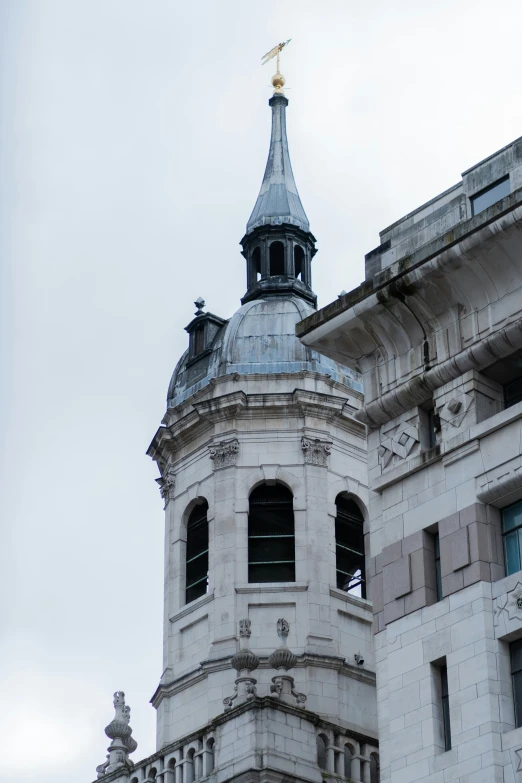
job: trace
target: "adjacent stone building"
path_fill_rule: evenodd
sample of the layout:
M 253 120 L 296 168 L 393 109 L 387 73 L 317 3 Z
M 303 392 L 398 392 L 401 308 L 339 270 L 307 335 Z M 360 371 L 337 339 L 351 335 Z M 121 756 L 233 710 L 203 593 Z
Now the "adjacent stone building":
M 241 243 L 247 271 L 247 288 L 239 310 L 229 320 L 205 311 L 205 301 L 197 299 L 195 316 L 188 325 L 188 348 L 176 367 L 168 390 L 167 411 L 148 451 L 160 469 L 158 482 L 165 505 L 164 670 L 152 702 L 157 711 L 157 753 L 134 764 L 128 756 L 136 749 L 123 692 L 115 693 L 116 716 L 105 731 L 111 740 L 107 760 L 98 767 L 98 780 L 118 783 L 223 781 L 321 781 L 323 773 L 363 783 L 378 783 L 379 771 L 371 604 L 366 594 L 365 542 L 368 538 L 366 443 L 365 425 L 354 417 L 363 400 L 359 374 L 303 345 L 296 336 L 296 324 L 316 312 L 311 273 L 315 242 L 292 175 L 286 132 L 286 100 L 279 72 L 273 80 L 271 148 L 261 189 Z
M 366 256 L 366 282 L 328 306 L 304 319 L 296 329 L 304 345 L 363 375 L 365 403 L 353 417 L 368 427 L 370 557 L 368 571 L 374 616 L 381 783 L 521 783 L 522 779 L 522 270 L 522 140 L 518 140 L 467 171 L 459 183 L 381 232 L 380 245 Z

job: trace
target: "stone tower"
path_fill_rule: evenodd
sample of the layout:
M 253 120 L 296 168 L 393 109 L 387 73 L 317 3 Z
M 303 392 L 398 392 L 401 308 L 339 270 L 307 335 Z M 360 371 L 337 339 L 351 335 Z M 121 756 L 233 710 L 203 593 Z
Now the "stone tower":
M 241 243 L 247 266 L 247 290 L 241 306 L 229 320 L 205 311 L 203 299 L 196 300 L 196 314 L 187 327 L 188 347 L 175 368 L 168 392 L 167 411 L 147 453 L 158 463 L 161 476 L 158 481 L 165 504 L 164 670 L 151 702 L 157 710 L 157 753 L 134 765 L 125 750 L 130 738 L 128 723 L 115 721 L 122 732 L 117 749 L 99 769 L 99 779 L 110 781 L 189 783 L 209 777 L 213 780 L 321 781 L 323 771 L 366 783 L 378 781 L 375 681 L 371 636 L 372 608 L 367 596 L 364 559 L 367 512 L 365 428 L 353 418 L 363 399 L 358 375 L 302 345 L 295 335 L 295 324 L 315 311 L 316 298 L 311 287 L 311 261 L 317 249 L 292 174 L 286 131 L 286 98 L 278 89 L 271 99 L 272 127 L 269 157 L 260 192 Z

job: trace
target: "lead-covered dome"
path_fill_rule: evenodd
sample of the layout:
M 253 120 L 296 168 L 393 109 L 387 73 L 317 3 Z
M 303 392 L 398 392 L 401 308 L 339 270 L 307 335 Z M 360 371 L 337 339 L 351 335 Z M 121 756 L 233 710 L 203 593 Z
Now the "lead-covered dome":
M 190 324 L 191 345 L 197 341 L 192 337 L 200 329 L 204 330 L 199 344 L 199 353 L 194 353 L 193 346 L 186 351 L 176 366 L 168 389 L 168 407 L 176 406 L 208 384 L 210 379 L 234 373 L 242 375 L 255 374 L 295 373 L 305 370 L 322 373 L 362 393 L 362 383 L 354 372 L 319 354 L 302 344 L 296 336 L 295 329 L 297 323 L 314 312 L 313 307 L 298 296 L 273 296 L 245 303 L 226 323 L 209 314 L 202 315 Z

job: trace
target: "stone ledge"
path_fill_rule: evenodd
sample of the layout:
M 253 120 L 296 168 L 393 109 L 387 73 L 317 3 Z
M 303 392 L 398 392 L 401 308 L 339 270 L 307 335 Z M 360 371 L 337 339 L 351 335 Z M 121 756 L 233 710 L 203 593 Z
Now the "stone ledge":
M 213 601 L 214 599 L 214 590 L 210 593 L 206 594 L 200 598 L 193 601 L 186 605 L 179 611 L 169 617 L 169 621 L 173 623 L 186 616 L 201 607 Z

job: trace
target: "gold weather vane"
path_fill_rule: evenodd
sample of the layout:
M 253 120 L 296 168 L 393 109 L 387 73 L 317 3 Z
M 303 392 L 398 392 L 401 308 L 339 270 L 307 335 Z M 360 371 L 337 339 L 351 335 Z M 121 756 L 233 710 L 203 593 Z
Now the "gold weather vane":
M 274 94 L 284 94 L 282 87 L 284 86 L 285 82 L 284 76 L 280 72 L 280 53 L 282 49 L 290 43 L 291 39 L 290 39 L 277 45 L 262 57 L 262 65 L 266 64 L 270 60 L 277 56 L 277 72 L 272 78 L 272 85 L 275 87 Z

